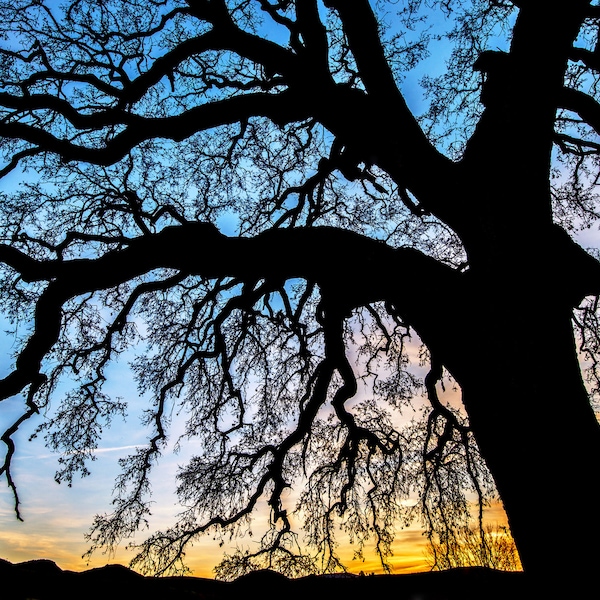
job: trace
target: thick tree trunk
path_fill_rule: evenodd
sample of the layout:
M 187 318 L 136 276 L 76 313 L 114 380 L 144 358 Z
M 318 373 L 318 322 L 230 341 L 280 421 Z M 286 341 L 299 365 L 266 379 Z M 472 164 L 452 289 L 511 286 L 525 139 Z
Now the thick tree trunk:
M 590 405 L 581 375 L 572 329 L 570 309 L 554 310 L 543 297 L 537 306 L 530 305 L 531 313 L 523 315 L 523 304 L 512 310 L 506 306 L 487 312 L 487 321 L 479 324 L 480 339 L 461 377 L 464 402 L 477 441 L 496 482 L 525 570 L 532 574 L 555 577 L 568 570 L 570 578 L 583 572 L 594 573 L 598 563 L 597 540 L 600 536 L 600 520 L 591 517 L 600 484 L 600 428 Z

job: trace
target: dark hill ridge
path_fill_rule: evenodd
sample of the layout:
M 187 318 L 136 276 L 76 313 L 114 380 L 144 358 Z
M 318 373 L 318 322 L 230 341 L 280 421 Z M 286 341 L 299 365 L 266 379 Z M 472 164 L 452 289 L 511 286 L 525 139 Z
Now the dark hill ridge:
M 392 598 L 396 600 L 486 600 L 504 599 L 515 600 L 532 596 L 525 592 L 525 574 L 500 572 L 482 568 L 465 568 L 451 571 L 397 575 L 351 576 L 344 577 L 312 576 L 292 580 L 271 571 L 259 571 L 242 577 L 230 583 L 195 577 L 170 577 L 160 578 L 144 577 L 121 565 L 110 565 L 81 572 L 63 570 L 50 560 L 37 560 L 13 564 L 0 558 L 0 579 L 2 587 L 0 598 L 10 600 L 130 600 L 138 598 L 146 600 L 238 600 L 247 598 L 272 597 L 287 600 L 290 596 L 311 600 L 370 600 L 374 598 Z

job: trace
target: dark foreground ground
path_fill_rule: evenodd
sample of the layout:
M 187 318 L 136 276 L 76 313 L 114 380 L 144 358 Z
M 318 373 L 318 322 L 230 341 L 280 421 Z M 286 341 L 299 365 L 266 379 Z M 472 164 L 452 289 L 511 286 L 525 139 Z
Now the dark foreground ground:
M 332 577 L 314 576 L 291 580 L 270 571 L 261 571 L 242 577 L 231 583 L 192 577 L 147 578 L 121 566 L 113 565 L 81 572 L 63 571 L 52 561 L 40 560 L 14 564 L 0 559 L 0 598 L 8 600 L 134 600 L 234 600 L 260 598 L 279 600 L 292 600 L 297 597 L 307 600 L 454 600 L 480 600 L 542 598 L 545 594 L 529 593 L 524 573 L 508 573 L 479 568 L 469 568 L 443 572 L 391 575 Z

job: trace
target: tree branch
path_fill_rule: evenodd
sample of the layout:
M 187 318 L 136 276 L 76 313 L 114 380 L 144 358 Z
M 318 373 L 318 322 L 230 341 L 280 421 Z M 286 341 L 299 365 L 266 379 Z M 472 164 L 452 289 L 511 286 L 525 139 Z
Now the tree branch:
M 326 227 L 310 229 L 271 230 L 250 238 L 228 238 L 211 225 L 200 223 L 189 223 L 184 225 L 169 227 L 159 233 L 132 239 L 127 248 L 111 251 L 96 259 L 36 261 L 9 247 L 0 246 L 0 257 L 30 281 L 52 280 L 37 302 L 34 331 L 18 358 L 15 370 L 0 382 L 0 398 L 4 399 L 17 393 L 38 377 L 42 360 L 59 336 L 63 303 L 79 295 L 113 287 L 156 269 L 170 268 L 209 279 L 227 277 L 253 282 L 263 279 L 278 281 L 299 277 L 314 281 L 329 290 L 329 297 L 337 303 L 338 309 L 347 312 L 358 306 L 391 297 L 398 298 L 400 311 L 404 296 L 409 300 L 403 304 L 409 312 L 421 310 L 420 305 L 430 305 L 434 290 L 443 280 L 457 292 L 460 274 L 415 250 L 390 248 L 383 243 L 348 231 Z M 361 273 L 361 285 L 356 284 L 356 272 Z M 403 285 L 404 280 L 411 281 L 410 289 Z
M 587 94 L 578 90 L 567 88 L 563 88 L 559 98 L 559 106 L 564 109 L 574 112 L 580 116 L 594 131 L 600 135 L 600 104 L 593 98 Z
M 133 148 L 147 139 L 160 138 L 182 141 L 195 133 L 222 125 L 243 121 L 255 116 L 264 116 L 279 124 L 302 120 L 310 116 L 310 106 L 303 94 L 295 94 L 289 91 L 276 94 L 256 93 L 217 101 L 193 108 L 179 115 L 162 118 L 146 118 L 119 111 L 111 112 L 107 111 L 98 115 L 83 115 L 67 109 L 63 116 L 71 119 L 75 126 L 93 128 L 111 123 L 115 125 L 123 124 L 127 125 L 126 129 L 108 140 L 103 148 L 91 148 L 76 144 L 71 141 L 59 138 L 46 130 L 22 123 L 0 123 L 0 136 L 10 139 L 20 139 L 35 145 L 38 150 L 56 153 L 65 161 L 84 161 L 95 164 L 108 166 L 122 159 Z

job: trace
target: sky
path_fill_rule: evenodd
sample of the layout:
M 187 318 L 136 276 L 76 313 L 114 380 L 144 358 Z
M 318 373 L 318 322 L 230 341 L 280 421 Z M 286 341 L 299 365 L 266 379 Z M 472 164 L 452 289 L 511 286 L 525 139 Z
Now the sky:
M 57 456 L 46 449 L 40 439 L 26 442 L 32 426 L 27 426 L 16 438 L 18 450 L 14 460 L 13 473 L 17 483 L 22 503 L 20 507 L 24 521 L 16 520 L 12 495 L 3 482 L 0 491 L 0 557 L 15 562 L 41 558 L 53 559 L 62 569 L 81 570 L 115 562 L 127 564 L 134 554 L 121 547 L 115 556 L 108 556 L 97 551 L 90 560 L 82 558 L 89 546 L 84 537 L 92 522 L 94 515 L 109 510 L 117 458 L 135 448 L 135 427 L 118 423 L 111 430 L 92 465 L 92 476 L 74 480 L 72 487 L 56 483 L 53 478 L 57 465 Z M 158 527 L 167 525 L 176 513 L 174 473 L 181 456 L 165 455 L 154 478 L 159 483 L 153 493 L 152 524 Z M 428 570 L 429 566 L 425 556 L 426 541 L 417 523 L 398 533 L 393 556 L 390 561 L 394 573 Z M 234 547 L 222 548 L 208 535 L 193 546 L 186 562 L 196 576 L 213 577 L 212 570 L 220 560 L 224 551 Z M 350 572 L 381 572 L 381 566 L 373 552 L 366 552 L 365 561 L 352 560 L 353 546 L 341 544 L 340 553 Z M 488 520 L 493 523 L 505 524 L 505 517 L 500 507 L 495 505 L 488 513 Z M 237 542 L 250 548 L 254 543 L 251 538 L 243 538 Z M 266 516 L 266 511 L 258 511 L 257 522 Z M 137 541 L 144 537 L 142 531 Z
M 46 449 L 41 438 L 27 441 L 38 422 L 27 422 L 16 436 L 17 452 L 13 461 L 13 471 L 22 503 L 20 508 L 24 521 L 20 522 L 15 517 L 13 496 L 3 480 L 0 489 L 0 558 L 15 562 L 44 558 L 56 562 L 61 568 L 78 571 L 111 563 L 128 564 L 133 557 L 133 552 L 122 547 L 112 557 L 97 550 L 90 558 L 82 558 L 90 546 L 83 535 L 88 532 L 95 514 L 110 512 L 113 483 L 118 470 L 117 460 L 145 441 L 146 429 L 136 427 L 136 418 L 132 415 L 126 422 L 116 421 L 104 436 L 95 461 L 91 463 L 91 476 L 81 479 L 74 479 L 72 487 L 54 482 L 58 456 Z M 179 454 L 165 453 L 153 477 L 154 484 L 151 528 L 163 528 L 171 524 L 177 512 L 175 489 L 175 474 L 178 466 L 193 449 L 187 449 Z M 399 530 L 390 562 L 393 574 L 423 571 L 430 569 L 426 555 L 426 538 L 417 522 L 408 528 Z M 232 552 L 237 544 L 252 549 L 258 536 L 241 538 L 222 548 L 210 535 L 200 539 L 187 554 L 186 564 L 197 577 L 214 577 L 213 569 L 220 561 L 225 551 Z M 144 398 L 139 398 L 125 360 L 111 367 L 107 383 L 107 393 L 125 396 L 133 405 L 131 412 L 144 406 Z M 353 559 L 354 548 L 341 538 L 339 553 L 350 572 L 381 573 L 382 568 L 378 558 L 372 551 L 367 550 L 364 561 Z M 494 505 L 486 513 L 488 523 L 504 525 L 507 521 L 500 505 Z M 256 513 L 255 533 L 259 531 L 268 513 L 264 505 Z M 17 398 L 3 402 L 4 423 L 8 413 L 19 408 Z M 446 401 L 457 402 L 457 392 L 446 387 Z M 299 490 L 290 491 L 291 502 Z M 143 530 L 136 539 L 139 543 L 144 537 Z M 422 368 L 414 367 L 423 375 Z
M 24 521 L 20 523 L 15 517 L 12 494 L 3 479 L 0 483 L 0 558 L 16 562 L 40 558 L 52 559 L 63 569 L 80 570 L 115 562 L 127 564 L 134 554 L 121 547 L 113 557 L 97 552 L 89 561 L 82 558 L 89 546 L 84 536 L 89 529 L 95 514 L 109 512 L 114 478 L 118 471 L 117 459 L 144 442 L 145 431 L 137 430 L 133 419 L 126 423 L 116 422 L 104 438 L 92 467 L 92 475 L 84 479 L 76 479 L 71 488 L 53 481 L 58 457 L 47 450 L 40 438 L 31 442 L 27 441 L 37 423 L 27 423 L 16 437 L 18 449 L 13 462 L 13 473 L 22 501 L 21 510 Z M 421 571 L 429 569 L 425 554 L 426 542 L 418 523 L 398 532 L 391 564 L 394 573 Z M 176 513 L 174 476 L 181 456 L 165 455 L 154 480 L 161 483 L 155 487 L 152 525 L 158 527 L 167 525 Z M 189 551 L 187 563 L 195 576 L 213 577 L 212 570 L 221 558 L 225 549 L 207 535 Z M 106 392 L 134 399 L 137 394 L 125 364 L 113 365 Z M 381 572 L 381 566 L 373 553 L 367 553 L 365 562 L 352 560 L 353 549 L 348 544 L 340 546 L 340 554 L 351 572 Z M 417 110 L 423 99 L 415 84 L 416 73 L 404 83 L 409 105 Z M 0 376 L 5 375 L 8 364 L 5 351 L 10 351 L 12 340 L 0 334 Z M 19 409 L 20 400 L 8 400 L 3 403 L 0 425 L 10 421 L 7 415 Z M 506 521 L 501 507 L 495 504 L 487 513 L 489 523 L 503 525 Z M 434 57 L 427 67 L 432 74 L 440 67 L 440 61 Z M 254 542 L 246 537 L 240 543 L 251 547 Z M 589 232 L 590 239 L 598 232 Z M 141 398 L 137 406 L 144 405 Z M 264 511 L 257 519 L 264 518 Z M 143 539 L 143 531 L 137 541 Z

